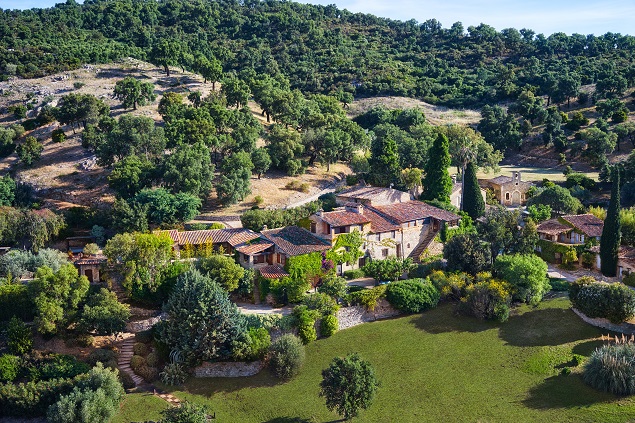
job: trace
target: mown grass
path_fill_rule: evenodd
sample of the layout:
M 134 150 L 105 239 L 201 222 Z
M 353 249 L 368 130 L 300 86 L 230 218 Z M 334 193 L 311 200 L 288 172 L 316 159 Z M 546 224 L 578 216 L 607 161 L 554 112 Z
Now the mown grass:
M 480 179 L 490 179 L 500 175 L 511 176 L 513 172 L 521 172 L 521 180 L 526 181 L 541 181 L 545 178 L 555 182 L 564 181 L 565 177 L 562 172 L 563 168 L 526 167 L 511 165 L 502 165 L 500 168 L 500 173 L 495 174 L 491 172 L 487 173 L 483 172 L 478 172 L 476 176 Z M 598 181 L 599 172 L 583 172 L 589 177 L 597 181 Z M 456 169 L 449 168 L 451 173 L 456 172 Z
M 367 324 L 336 333 L 333 337 L 310 344 L 307 348 L 307 362 L 300 375 L 290 382 L 282 383 L 273 378 L 265 371 L 255 377 L 238 379 L 192 379 L 183 388 L 172 393 L 180 398 L 207 405 L 222 422 L 325 422 L 338 420 L 338 416 L 326 410 L 323 399 L 318 397 L 318 386 L 322 371 L 333 357 L 358 352 L 375 366 L 381 384 L 375 403 L 355 421 L 366 422 L 460 422 L 467 421 L 496 422 L 623 422 L 635 419 L 635 397 L 619 397 L 595 391 L 583 383 L 580 376 L 581 367 L 574 367 L 571 376 L 560 375 L 561 368 L 572 366 L 573 353 L 588 356 L 599 344 L 600 330 L 585 324 L 570 311 L 568 299 L 562 297 L 546 301 L 537 308 L 522 307 L 505 323 L 486 322 L 453 314 L 453 305 L 446 304 L 422 314 Z M 130 397 L 123 407 L 123 414 L 144 397 Z

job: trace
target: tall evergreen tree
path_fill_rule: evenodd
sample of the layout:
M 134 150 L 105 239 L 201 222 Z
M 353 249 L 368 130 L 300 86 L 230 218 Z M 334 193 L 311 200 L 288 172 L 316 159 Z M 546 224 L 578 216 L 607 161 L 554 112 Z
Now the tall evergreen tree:
M 485 203 L 482 197 L 476 174 L 476 166 L 471 162 L 469 162 L 466 167 L 463 184 L 463 189 L 462 208 L 474 221 L 485 213 Z
M 609 277 L 614 277 L 617 272 L 618 252 L 620 244 L 621 232 L 620 209 L 620 174 L 619 170 L 616 166 L 612 171 L 612 191 L 608 209 L 602 233 L 600 244 L 601 270 L 602 274 Z
M 452 189 L 452 181 L 448 171 L 451 161 L 449 150 L 449 142 L 445 134 L 439 133 L 430 150 L 428 160 L 425 167 L 425 177 L 423 183 L 423 187 L 424 191 L 421 197 L 424 200 L 438 200 L 442 202 L 449 203 L 449 199 Z
M 396 142 L 390 138 L 378 138 L 372 142 L 370 163 L 371 167 L 369 176 L 373 184 L 379 186 L 389 186 L 390 184 L 399 183 L 401 179 L 401 168 L 399 162 L 398 148 Z

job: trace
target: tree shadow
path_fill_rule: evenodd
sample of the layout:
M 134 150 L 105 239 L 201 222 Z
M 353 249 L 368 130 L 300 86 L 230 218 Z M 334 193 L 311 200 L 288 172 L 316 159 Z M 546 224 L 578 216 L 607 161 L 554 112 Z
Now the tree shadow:
M 594 339 L 575 345 L 572 350 L 572 354 L 577 354 L 585 356 L 590 356 L 593 351 L 602 346 L 606 343 L 598 339 Z
M 585 324 L 569 309 L 550 308 L 546 309 L 537 309 L 510 317 L 508 321 L 501 325 L 499 334 L 501 339 L 511 345 L 524 347 L 531 346 L 553 346 L 586 339 L 599 337 L 600 333 L 598 329 L 590 325 Z
M 455 304 L 451 303 L 440 304 L 436 309 L 427 311 L 412 321 L 416 328 L 432 334 L 438 334 L 452 332 L 465 332 L 476 333 L 492 329 L 498 327 L 500 324 L 496 322 L 483 320 L 474 317 L 462 315 L 457 313 Z
M 607 393 L 597 391 L 584 384 L 580 375 L 573 374 L 568 376 L 564 375 L 554 376 L 546 379 L 540 384 L 530 389 L 527 398 L 521 402 L 529 408 L 537 410 L 546 409 L 569 408 L 589 406 L 598 403 L 610 401 L 616 398 L 612 395 Z
M 209 398 L 218 393 L 227 393 L 241 390 L 247 388 L 251 388 L 272 387 L 286 383 L 285 381 L 278 379 L 267 369 L 264 369 L 256 375 L 248 377 L 226 378 L 191 378 L 186 381 L 185 385 L 177 387 L 158 384 L 162 389 L 168 392 L 183 391 Z
M 310 420 L 298 417 L 278 417 L 266 421 L 263 423 L 310 423 Z

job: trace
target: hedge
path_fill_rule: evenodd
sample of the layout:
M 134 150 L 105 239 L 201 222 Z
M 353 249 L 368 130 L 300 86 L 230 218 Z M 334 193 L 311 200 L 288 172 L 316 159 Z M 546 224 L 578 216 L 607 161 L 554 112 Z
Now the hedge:
M 65 395 L 71 392 L 80 380 L 86 379 L 89 376 L 85 374 L 74 378 L 64 379 L 58 379 L 36 382 L 32 382 L 16 384 L 8 383 L 0 385 L 0 415 L 5 416 L 29 417 L 44 416 L 48 407 L 57 402 L 61 395 Z
M 422 312 L 428 309 L 436 307 L 440 298 L 440 293 L 432 284 L 429 279 L 410 279 L 389 284 L 386 291 L 386 297 L 389 303 L 401 311 L 412 313 Z
M 570 284 L 569 291 L 570 299 L 574 307 L 589 317 L 594 318 L 606 318 L 615 323 L 620 323 L 629 320 L 635 316 L 635 291 L 624 285 L 618 283 L 612 284 L 598 283 L 587 278 L 582 278 L 577 281 Z

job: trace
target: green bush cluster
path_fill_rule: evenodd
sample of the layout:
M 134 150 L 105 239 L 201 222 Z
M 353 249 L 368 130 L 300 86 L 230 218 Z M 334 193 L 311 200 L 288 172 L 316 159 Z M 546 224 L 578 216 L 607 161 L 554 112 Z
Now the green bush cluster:
M 320 332 L 321 336 L 325 337 L 329 337 L 333 335 L 339 328 L 339 323 L 337 317 L 332 314 L 323 317 L 321 321 Z
M 512 296 L 511 295 L 512 288 L 508 283 L 488 277 L 479 281 L 477 276 L 477 282 L 466 287 L 465 296 L 460 303 L 459 309 L 465 313 L 482 319 L 495 320 L 502 322 L 506 321 L 509 315 Z
M 12 354 L 19 355 L 25 354 L 31 351 L 33 345 L 33 341 L 31 329 L 25 325 L 23 321 L 14 316 L 9 322 L 7 329 L 7 347 Z
M 92 351 L 89 355 L 87 359 L 88 363 L 92 366 L 94 366 L 99 362 L 103 363 L 104 367 L 117 367 L 116 355 L 114 351 L 107 349 L 103 348 L 99 348 Z M 114 364 L 114 366 L 111 365 Z
M 0 321 L 7 321 L 15 316 L 23 320 L 28 321 L 33 320 L 34 314 L 34 305 L 29 295 L 27 286 L 22 284 L 4 284 L 0 286 Z
M 402 311 L 409 313 L 418 313 L 436 307 L 440 298 L 440 293 L 430 281 L 429 279 L 411 279 L 392 283 L 387 286 L 386 297 L 389 303 L 394 307 Z
M 144 343 L 138 342 L 136 342 L 133 346 L 133 351 L 134 355 L 144 356 L 143 357 L 147 356 L 150 351 L 150 349 L 148 345 Z
M 244 314 L 243 317 L 245 321 L 248 328 L 255 328 L 253 329 L 263 328 L 269 331 L 273 329 L 279 328 L 283 316 L 280 314 Z
M 170 363 L 165 366 L 163 370 L 160 374 L 161 381 L 167 385 L 175 386 L 180 385 L 185 381 L 188 375 L 183 365 L 179 363 Z
M 620 323 L 629 320 L 635 316 L 635 292 L 627 286 L 617 283 L 613 284 L 599 283 L 591 278 L 585 277 L 578 280 L 570 284 L 569 291 L 569 296 L 573 306 L 589 317 L 594 318 L 605 318 L 614 323 Z
M 49 406 L 55 403 L 61 395 L 70 393 L 78 381 L 87 379 L 87 375 L 81 375 L 75 378 L 63 379 L 56 379 L 43 381 L 22 383 L 16 384 L 8 383 L 0 385 L 0 415 L 5 416 L 30 417 L 40 416 L 44 414 Z
M 374 260 L 365 265 L 362 269 L 366 276 L 371 277 L 378 281 L 394 281 L 400 278 L 403 274 L 411 271 L 414 267 L 414 264 L 411 258 L 402 259 L 394 257 L 390 257 L 383 260 Z
M 348 297 L 348 302 L 353 305 L 360 305 L 365 307 L 369 311 L 373 311 L 381 298 L 385 298 L 386 294 L 386 285 L 381 285 L 375 287 L 371 289 L 362 289 L 358 291 L 351 292 Z
M 343 272 L 343 277 L 349 280 L 363 278 L 365 275 L 363 270 L 359 269 L 354 269 L 352 270 L 347 270 Z
M 13 382 L 17 377 L 20 370 L 20 358 L 16 356 L 9 354 L 4 354 L 0 356 L 0 382 Z
M 635 395 L 635 344 L 629 344 L 607 345 L 595 350 L 591 355 L 584 368 L 583 379 L 587 384 L 596 389 L 612 393 L 618 395 Z
M 286 209 L 277 209 L 265 210 L 261 209 L 249 210 L 241 215 L 241 220 L 243 227 L 255 231 L 261 231 L 265 225 L 270 229 L 287 226 L 296 225 L 299 220 L 306 218 L 317 212 L 321 207 L 321 201 L 314 201 L 298 207 Z
M 297 337 L 290 334 L 286 334 L 274 341 L 271 346 L 268 356 L 269 367 L 276 377 L 283 379 L 289 379 L 298 374 L 305 361 L 305 348 L 301 340 Z

